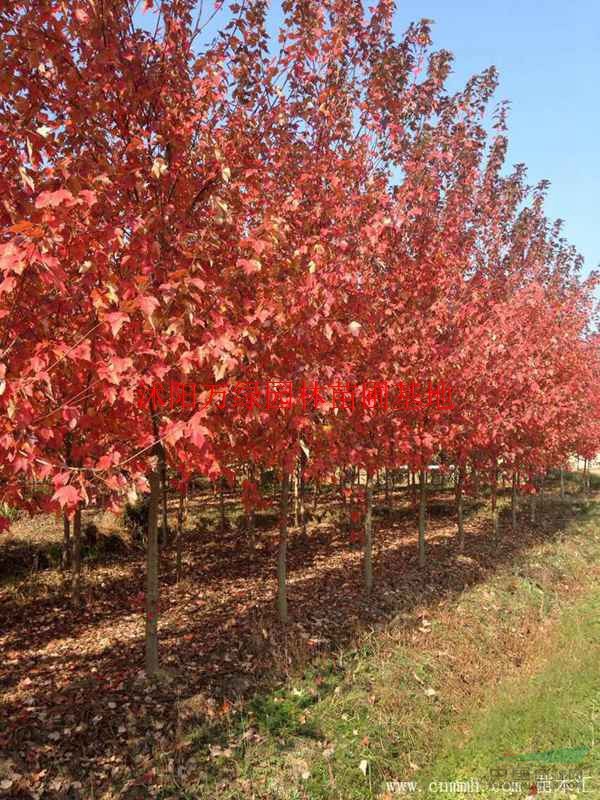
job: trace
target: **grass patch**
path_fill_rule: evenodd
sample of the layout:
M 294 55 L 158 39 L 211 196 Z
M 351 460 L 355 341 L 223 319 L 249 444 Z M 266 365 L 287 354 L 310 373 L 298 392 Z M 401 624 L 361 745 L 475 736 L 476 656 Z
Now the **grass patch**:
M 264 800 L 361 800 L 395 795 L 400 786 L 392 781 L 416 781 L 422 797 L 469 797 L 472 793 L 428 789 L 429 782 L 488 778 L 491 771 L 510 764 L 513 776 L 517 767 L 502 756 L 505 752 L 528 753 L 584 746 L 592 748 L 581 765 L 570 765 L 571 773 L 594 775 L 600 766 L 595 748 L 595 729 L 600 713 L 600 594 L 594 583 L 600 564 L 599 504 L 589 502 L 556 539 L 532 546 L 482 583 L 475 585 L 450 602 L 416 611 L 410 625 L 405 618 L 376 633 L 366 634 L 356 649 L 308 670 L 285 686 L 254 698 L 246 710 L 245 726 L 258 732 L 235 751 L 226 783 L 215 775 L 198 796 L 249 797 Z M 517 761 L 519 779 L 528 765 Z M 543 764 L 546 775 L 552 765 Z

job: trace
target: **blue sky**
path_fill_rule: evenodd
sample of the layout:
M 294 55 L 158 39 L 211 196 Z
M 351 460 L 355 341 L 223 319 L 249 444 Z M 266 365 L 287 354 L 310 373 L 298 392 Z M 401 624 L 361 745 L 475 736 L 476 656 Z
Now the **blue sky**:
M 510 100 L 508 161 L 527 163 L 531 183 L 547 177 L 551 182 L 546 206 L 548 217 L 565 219 L 564 235 L 585 257 L 586 273 L 600 264 L 600 145 L 600 2 L 596 0 L 520 0 L 399 0 L 396 27 L 401 32 L 412 19 L 426 17 L 434 20 L 433 36 L 435 46 L 451 50 L 455 54 L 454 79 L 463 82 L 472 74 L 493 63 L 500 72 L 500 85 L 497 98 Z
M 600 234 L 598 193 L 600 189 L 600 150 L 598 146 L 600 124 L 600 0 L 429 0 L 398 0 L 395 28 L 400 35 L 410 22 L 424 17 L 434 20 L 433 33 L 434 47 L 448 49 L 454 53 L 455 61 L 450 87 L 457 90 L 473 74 L 493 64 L 500 72 L 500 84 L 496 100 L 510 100 L 508 164 L 523 162 L 528 166 L 529 182 L 536 183 L 544 177 L 551 181 L 546 207 L 548 216 L 565 220 L 564 235 L 585 257 L 585 273 L 600 266 Z M 205 32 L 209 37 L 228 20 L 228 1 Z M 279 2 L 272 2 L 271 28 L 274 35 L 281 16 Z M 148 24 L 148 15 L 138 15 L 138 22 Z M 213 5 L 209 0 L 203 7 L 212 11 Z

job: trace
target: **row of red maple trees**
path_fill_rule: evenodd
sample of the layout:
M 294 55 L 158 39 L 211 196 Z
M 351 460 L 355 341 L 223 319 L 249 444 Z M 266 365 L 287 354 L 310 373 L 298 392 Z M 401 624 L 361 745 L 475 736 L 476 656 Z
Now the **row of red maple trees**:
M 120 506 L 131 492 L 150 493 L 146 626 L 147 670 L 157 671 L 158 518 L 161 492 L 172 477 L 180 494 L 197 474 L 216 481 L 239 474 L 248 511 L 261 502 L 257 470 L 275 466 L 282 481 L 278 602 L 281 619 L 286 619 L 285 572 L 289 476 L 301 465 L 301 481 L 325 481 L 347 464 L 366 471 L 365 582 L 371 590 L 372 476 L 378 469 L 406 465 L 423 479 L 429 463 L 453 464 L 460 528 L 462 495 L 475 473 L 487 478 L 495 501 L 498 475 L 511 475 L 515 491 L 532 489 L 540 476 L 575 453 L 590 459 L 598 449 L 600 360 L 593 326 L 595 277 L 580 279 L 581 259 L 544 212 L 545 182 L 530 187 L 523 164 L 507 170 L 506 108 L 489 109 L 498 78 L 493 68 L 473 77 L 460 92 L 448 90 L 451 53 L 432 50 L 428 21 L 412 25 L 399 39 L 393 32 L 393 0 L 376 0 L 368 11 L 359 0 L 284 0 L 277 47 L 269 40 L 265 0 L 234 2 L 222 30 L 206 45 L 201 40 L 213 14 L 192 0 L 121 2 L 18 0 L 0 9 L 0 226 L 0 500 L 14 508 L 65 512 L 79 536 L 82 506 Z M 452 408 L 422 400 L 391 411 L 376 403 L 338 409 L 330 402 L 273 409 L 221 406 L 210 401 L 216 390 L 239 382 L 282 382 L 311 386 L 382 383 L 392 386 L 452 386 Z M 193 410 L 140 403 L 142 392 L 169 382 L 198 385 L 198 404 Z M 419 527 L 424 550 L 425 516 L 423 491 Z

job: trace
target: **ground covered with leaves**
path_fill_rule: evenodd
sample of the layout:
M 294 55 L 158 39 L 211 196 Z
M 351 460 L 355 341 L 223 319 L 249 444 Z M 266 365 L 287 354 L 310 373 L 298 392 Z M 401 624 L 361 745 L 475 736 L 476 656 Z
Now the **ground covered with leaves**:
M 260 748 L 273 737 L 285 747 L 286 727 L 303 730 L 326 750 L 329 739 L 312 726 L 305 709 L 337 691 L 348 678 L 347 666 L 365 642 L 392 629 L 409 638 L 430 641 L 432 619 L 443 616 L 471 587 L 484 584 L 534 546 L 558 540 L 581 509 L 577 502 L 549 499 L 536 525 L 530 525 L 524 509 L 514 534 L 506 512 L 497 537 L 493 537 L 486 503 L 472 503 L 468 511 L 465 553 L 457 551 L 451 492 L 437 489 L 430 500 L 426 568 L 418 568 L 415 514 L 406 492 L 396 494 L 392 510 L 378 497 L 374 554 L 376 591 L 368 602 L 362 593 L 362 554 L 339 525 L 342 516 L 336 496 L 324 497 L 305 536 L 295 531 L 289 547 L 289 625 L 284 629 L 277 623 L 274 608 L 277 533 L 273 514 L 264 514 L 253 541 L 233 522 L 221 533 L 213 497 L 193 498 L 184 549 L 185 579 L 175 583 L 173 549 L 163 552 L 160 611 L 161 678 L 150 684 L 143 677 L 144 560 L 142 551 L 125 541 L 122 548 L 103 549 L 101 538 L 86 551 L 84 603 L 76 609 L 69 602 L 68 576 L 52 565 L 52 549 L 60 539 L 60 524 L 49 517 L 17 522 L 3 546 L 17 565 L 17 554 L 39 549 L 47 555 L 48 569 L 33 571 L 29 567 L 5 576 L 0 590 L 1 646 L 0 683 L 3 711 L 0 723 L 0 792 L 12 797 L 133 798 L 158 797 L 211 797 L 232 790 L 231 797 L 351 797 L 336 793 L 331 761 L 325 769 L 327 791 L 308 790 L 304 757 L 296 771 L 301 794 L 283 794 L 264 777 L 257 783 L 235 764 L 240 752 Z M 518 665 L 528 647 L 526 639 L 498 654 L 499 661 Z M 291 697 L 286 689 L 303 675 L 304 687 Z M 232 502 L 227 517 L 236 519 Z

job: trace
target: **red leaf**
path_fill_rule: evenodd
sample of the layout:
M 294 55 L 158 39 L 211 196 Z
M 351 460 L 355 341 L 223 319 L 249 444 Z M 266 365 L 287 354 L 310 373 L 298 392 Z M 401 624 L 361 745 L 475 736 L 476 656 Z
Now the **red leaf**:
M 110 312 L 104 316 L 104 320 L 110 324 L 112 334 L 116 337 L 120 330 L 123 324 L 130 321 L 130 317 L 126 314 L 122 312 Z
M 200 448 L 203 445 L 206 438 L 206 434 L 207 430 L 205 426 L 201 424 L 202 415 L 198 412 L 190 418 L 187 428 L 190 440 L 194 445 Z
M 261 266 L 260 262 L 255 259 L 238 259 L 238 265 L 244 270 L 245 274 L 249 275 L 260 271 L 262 267 Z
M 71 509 L 76 507 L 80 500 L 79 494 L 75 486 L 64 486 L 58 489 L 53 495 L 52 500 L 58 501 L 62 509 L 66 507 Z
M 41 193 L 36 200 L 35 207 L 39 209 L 44 208 L 48 206 L 55 207 L 64 202 L 71 206 L 76 202 L 71 192 L 65 189 L 61 189 L 53 192 L 46 191 Z
M 79 191 L 78 197 L 83 199 L 86 204 L 90 207 L 97 202 L 97 198 L 95 192 L 91 190 L 84 190 Z
M 137 299 L 136 303 L 139 308 L 147 315 L 145 316 L 151 317 L 154 311 L 158 308 L 160 304 L 158 300 L 154 297 L 149 295 L 140 295 Z

